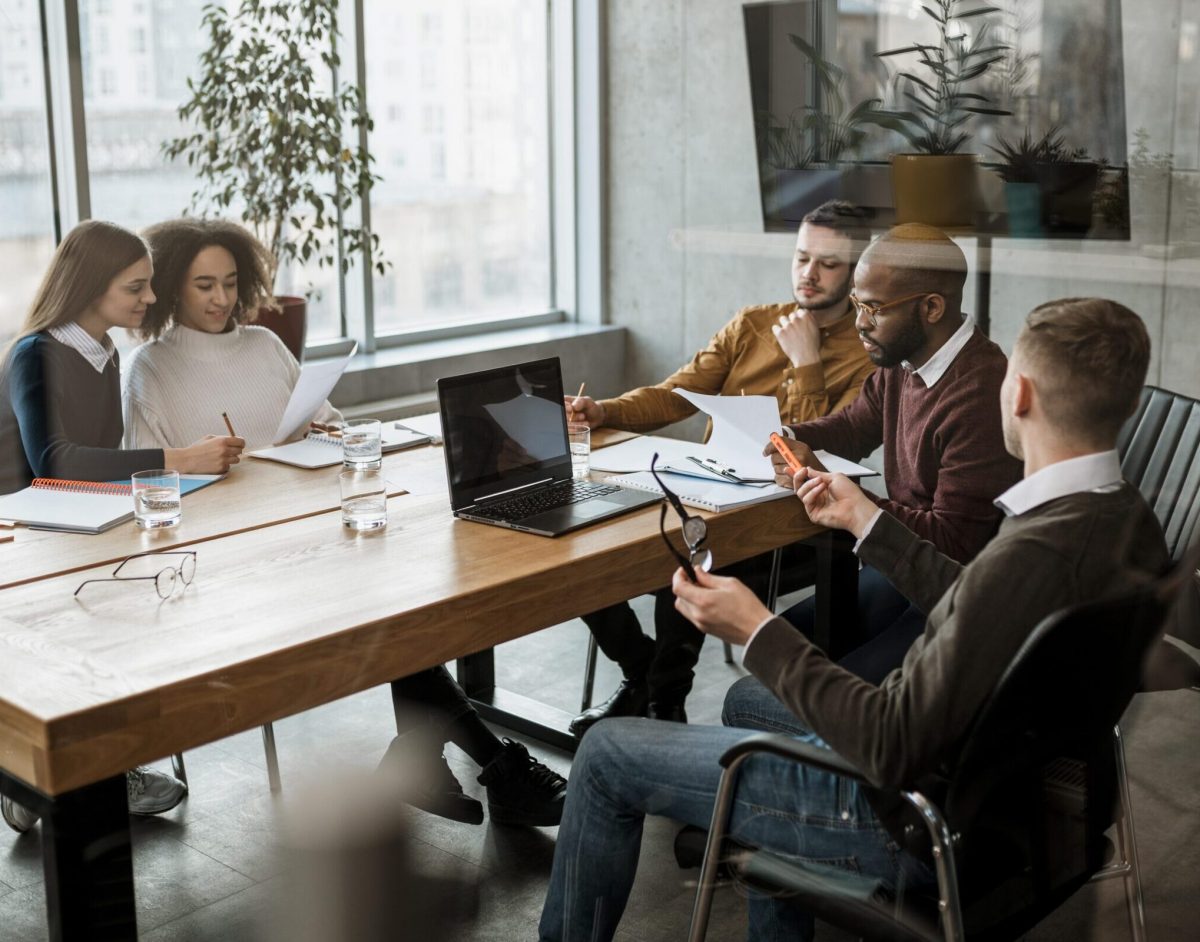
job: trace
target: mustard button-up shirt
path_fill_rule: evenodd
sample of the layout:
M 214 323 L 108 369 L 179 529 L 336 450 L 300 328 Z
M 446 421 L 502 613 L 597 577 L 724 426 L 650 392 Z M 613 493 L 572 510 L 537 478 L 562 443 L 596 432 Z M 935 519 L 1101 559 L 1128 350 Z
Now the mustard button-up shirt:
M 797 424 L 834 413 L 854 400 L 874 367 L 860 341 L 851 312 L 821 332 L 820 363 L 794 368 L 771 331 L 781 315 L 797 310 L 795 302 L 745 307 L 687 364 L 658 385 L 638 388 L 613 399 L 602 400 L 606 426 L 646 433 L 689 417 L 698 410 L 671 390 L 678 388 L 705 394 L 738 395 L 775 395 L 782 425 Z

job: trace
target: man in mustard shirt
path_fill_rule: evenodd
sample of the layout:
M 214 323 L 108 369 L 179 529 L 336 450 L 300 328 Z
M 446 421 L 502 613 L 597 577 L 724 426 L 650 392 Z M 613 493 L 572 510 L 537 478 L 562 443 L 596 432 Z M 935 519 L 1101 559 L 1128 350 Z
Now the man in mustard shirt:
M 863 212 L 848 203 L 831 200 L 803 217 L 792 262 L 793 301 L 742 308 L 687 365 L 658 385 L 638 388 L 613 399 L 567 398 L 568 421 L 646 433 L 694 415 L 696 408 L 672 391 L 676 387 L 703 394 L 776 396 L 783 425 L 798 424 L 836 412 L 852 402 L 874 368 L 860 341 L 848 300 L 855 266 L 871 236 Z M 605 655 L 619 664 L 625 679 L 611 698 L 576 717 L 569 728 L 578 737 L 597 721 L 610 716 L 650 716 L 685 722 L 684 701 L 691 688 L 694 668 L 704 636 L 674 609 L 674 595 L 667 588 L 656 593 L 655 616 L 656 640 L 646 637 L 629 603 L 611 606 L 583 618 Z M 725 569 L 764 591 L 769 562 L 767 555 Z M 784 565 L 807 564 L 807 547 L 797 547 Z

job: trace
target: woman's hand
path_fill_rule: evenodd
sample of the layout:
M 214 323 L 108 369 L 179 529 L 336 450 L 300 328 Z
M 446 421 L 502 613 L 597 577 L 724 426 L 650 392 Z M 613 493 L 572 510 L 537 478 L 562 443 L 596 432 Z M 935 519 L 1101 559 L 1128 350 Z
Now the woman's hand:
M 180 449 L 164 449 L 164 459 L 167 469 L 180 471 L 180 473 L 223 474 L 227 473 L 232 465 L 240 461 L 240 455 L 246 444 L 244 438 L 233 436 L 219 436 L 209 435 L 187 447 Z

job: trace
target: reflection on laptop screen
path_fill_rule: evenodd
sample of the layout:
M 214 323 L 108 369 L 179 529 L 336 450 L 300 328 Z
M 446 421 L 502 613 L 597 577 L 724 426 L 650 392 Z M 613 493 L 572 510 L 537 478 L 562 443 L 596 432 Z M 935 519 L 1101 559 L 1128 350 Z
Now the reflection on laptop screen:
M 444 441 L 448 453 L 452 489 L 482 485 L 515 474 L 541 470 L 570 461 L 566 435 L 560 369 L 556 359 L 487 372 L 466 382 L 449 381 L 441 387 Z

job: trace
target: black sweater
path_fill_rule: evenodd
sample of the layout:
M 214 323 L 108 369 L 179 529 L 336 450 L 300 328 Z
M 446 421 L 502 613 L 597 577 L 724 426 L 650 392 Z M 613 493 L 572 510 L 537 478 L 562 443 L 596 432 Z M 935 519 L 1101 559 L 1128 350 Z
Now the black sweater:
M 136 471 L 163 468 L 164 457 L 162 449 L 121 450 L 123 427 L 121 411 L 119 360 L 115 354 L 100 373 L 77 351 L 45 333 L 35 333 L 21 339 L 13 348 L 0 375 L 0 495 L 26 487 L 35 476 L 91 481 L 126 480 Z

